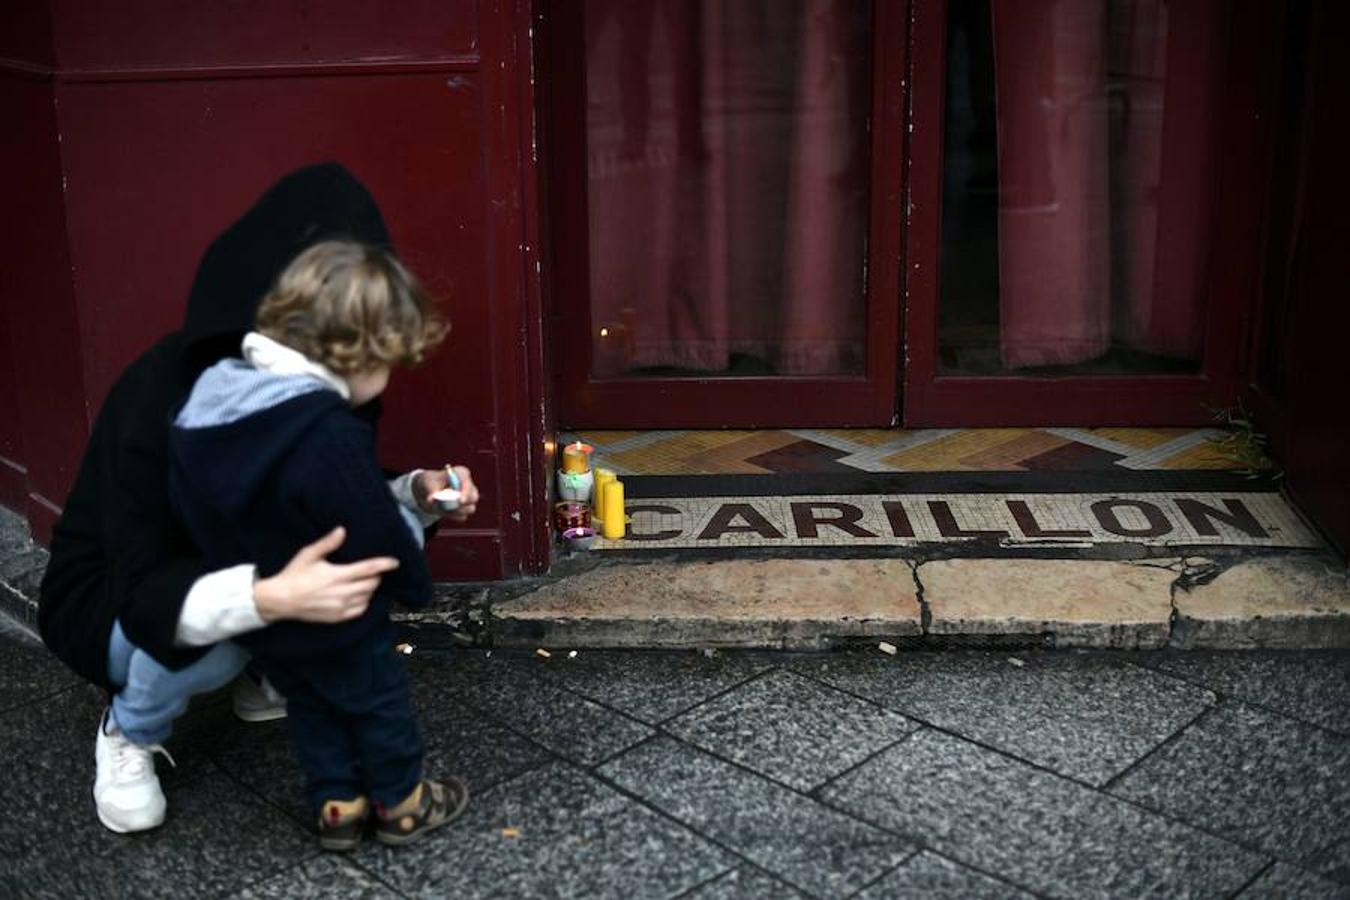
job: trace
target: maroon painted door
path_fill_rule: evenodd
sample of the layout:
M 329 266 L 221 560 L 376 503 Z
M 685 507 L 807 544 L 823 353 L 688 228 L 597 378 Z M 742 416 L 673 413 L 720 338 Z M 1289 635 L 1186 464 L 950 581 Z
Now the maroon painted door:
M 767 0 L 731 3 L 676 0 L 589 0 L 550 4 L 542 48 L 551 96 L 545 104 L 553 243 L 551 349 L 560 423 L 567 427 L 636 428 L 890 424 L 896 413 L 904 77 L 906 58 L 904 4 L 895 0 L 811 0 L 789 5 Z
M 1282 4 L 1143 0 L 912 0 L 912 126 L 906 263 L 906 353 L 904 422 L 921 426 L 1198 425 L 1235 403 L 1243 379 L 1246 324 L 1256 301 L 1268 170 L 1269 114 Z
M 1350 224 L 1345 205 L 1350 195 L 1350 136 L 1340 122 L 1350 101 L 1350 61 L 1338 42 L 1350 27 L 1350 7 L 1334 0 L 1291 5 L 1284 48 L 1286 60 L 1277 125 L 1274 185 L 1269 222 L 1270 249 L 1265 286 L 1266 306 L 1254 380 L 1247 398 L 1259 425 L 1270 433 L 1272 455 L 1285 472 L 1286 490 L 1350 562 L 1350 422 L 1345 415 L 1345 392 L 1350 383 L 1350 356 L 1343 347 L 1350 330 L 1350 306 L 1344 302 L 1345 285 L 1350 282 Z

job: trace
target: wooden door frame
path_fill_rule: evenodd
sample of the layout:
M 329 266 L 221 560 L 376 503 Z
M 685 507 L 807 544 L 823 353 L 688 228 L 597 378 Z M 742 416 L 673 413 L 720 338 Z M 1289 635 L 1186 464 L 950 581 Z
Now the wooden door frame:
M 1270 180 L 1271 115 L 1276 82 L 1281 10 L 1276 2 L 1231 5 L 1225 57 L 1216 198 L 1208 263 L 1205 340 L 1201 370 L 1197 375 L 1028 377 L 939 375 L 938 369 L 938 320 L 945 85 L 946 0 L 911 0 L 911 117 L 906 246 L 904 420 L 907 426 L 944 427 L 1130 425 L 1204 425 L 1216 410 L 1236 404 L 1248 365 L 1249 326 L 1260 297 L 1262 222 Z
M 538 0 L 538 6 L 555 8 L 544 12 L 539 57 L 549 60 L 549 95 L 539 108 L 552 149 L 544 163 L 552 227 L 549 257 L 552 300 L 550 318 L 552 371 L 560 422 L 567 427 L 675 428 L 709 426 L 708 411 L 716 409 L 716 427 L 762 427 L 876 425 L 895 424 L 899 362 L 900 254 L 903 246 L 902 165 L 906 152 L 904 79 L 909 66 L 906 0 L 874 0 L 872 133 L 865 299 L 867 336 L 864 377 L 704 377 L 677 379 L 626 378 L 590 380 L 591 354 L 585 180 L 587 162 L 583 136 L 559 135 L 559 121 L 584 122 L 584 33 L 580 15 L 550 15 L 564 5 Z

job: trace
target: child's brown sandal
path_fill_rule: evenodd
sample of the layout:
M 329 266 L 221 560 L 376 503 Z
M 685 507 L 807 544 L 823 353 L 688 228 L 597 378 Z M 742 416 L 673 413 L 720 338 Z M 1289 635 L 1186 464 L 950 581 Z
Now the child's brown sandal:
M 468 788 L 459 778 L 450 777 L 443 783 L 424 779 L 419 786 L 420 796 L 415 809 L 381 811 L 375 822 L 375 837 L 379 842 L 389 845 L 403 845 L 415 842 L 431 831 L 451 821 L 463 812 L 468 802 Z
M 318 829 L 319 841 L 322 849 L 338 852 L 348 852 L 354 850 L 360 843 L 365 829 L 369 811 L 369 805 L 363 796 L 351 801 L 327 801 L 320 810 Z

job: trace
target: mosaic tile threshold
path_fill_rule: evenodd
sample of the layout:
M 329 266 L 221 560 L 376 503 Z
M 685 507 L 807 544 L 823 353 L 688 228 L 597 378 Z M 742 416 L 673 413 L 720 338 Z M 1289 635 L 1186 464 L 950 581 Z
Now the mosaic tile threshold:
M 581 440 L 596 447 L 595 463 L 621 475 L 676 475 L 874 472 L 1010 472 L 1240 470 L 1245 465 L 1222 452 L 1216 443 L 1225 433 L 1211 428 L 998 428 L 994 429 L 845 429 L 629 431 L 592 430 L 563 434 L 564 441 Z
M 1123 493 L 992 493 L 819 494 L 780 496 L 702 496 L 630 498 L 625 506 L 629 522 L 624 540 L 597 540 L 595 549 L 606 551 L 797 547 L 878 547 L 975 542 L 1000 546 L 1088 547 L 1105 544 L 1132 544 L 1154 547 L 1319 548 L 1322 543 L 1281 495 L 1274 492 L 1175 491 Z

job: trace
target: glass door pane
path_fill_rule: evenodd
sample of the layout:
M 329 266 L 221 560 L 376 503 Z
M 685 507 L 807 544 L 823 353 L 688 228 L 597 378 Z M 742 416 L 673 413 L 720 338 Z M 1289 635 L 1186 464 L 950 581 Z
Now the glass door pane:
M 948 7 L 938 373 L 980 375 L 1182 374 L 1199 372 L 1204 342 L 1206 268 L 1216 188 L 1224 9 L 1216 0 L 949 0 Z
M 872 87 L 872 3 L 857 0 L 586 0 L 584 7 L 586 193 L 591 379 L 733 376 L 863 376 L 867 330 L 865 294 Z

